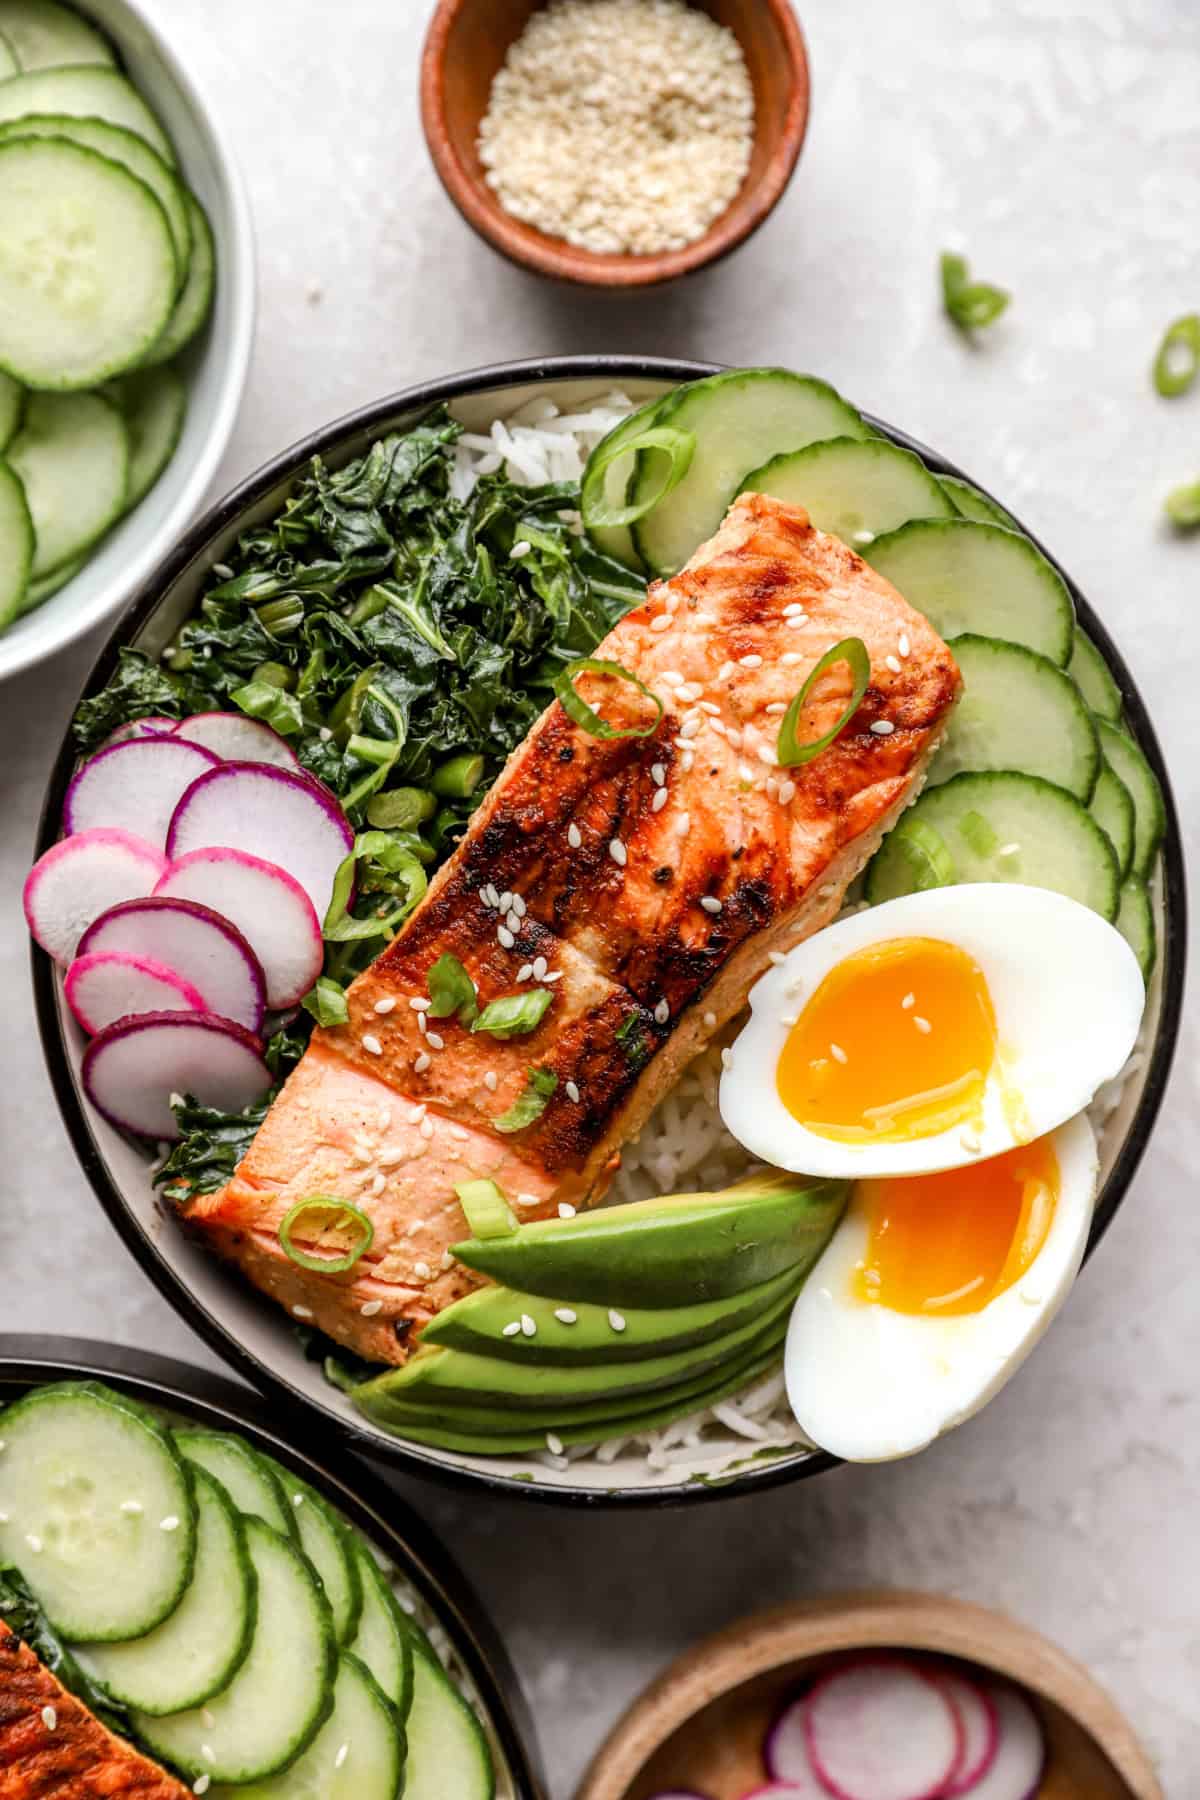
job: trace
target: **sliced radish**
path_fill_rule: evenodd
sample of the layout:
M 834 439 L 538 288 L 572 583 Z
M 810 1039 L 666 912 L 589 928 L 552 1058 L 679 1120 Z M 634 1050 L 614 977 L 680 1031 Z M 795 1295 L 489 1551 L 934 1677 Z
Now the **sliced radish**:
M 995 1754 L 989 1766 L 969 1788 L 952 1790 L 957 1794 L 968 1794 L 971 1800 L 1033 1800 L 1041 1785 L 1046 1762 L 1046 1747 L 1042 1728 L 1030 1703 L 1016 1689 L 998 1683 L 987 1685 L 984 1690 L 995 1711 L 997 1738 Z
M 763 1744 L 763 1757 L 766 1768 L 773 1781 L 773 1787 L 754 1791 L 759 1795 L 780 1791 L 820 1800 L 828 1794 L 814 1772 L 808 1749 L 805 1721 L 806 1697 L 793 1700 L 784 1706 L 769 1729 Z
M 237 1023 L 215 1015 L 167 1011 L 116 1020 L 90 1041 L 82 1058 L 82 1082 L 88 1098 L 110 1122 L 137 1135 L 174 1142 L 181 1135 L 170 1105 L 171 1094 L 191 1094 L 202 1104 L 227 1112 L 237 1112 L 258 1098 L 271 1086 L 272 1076 L 261 1056 L 257 1040 Z
M 168 717 L 155 715 L 134 720 L 117 727 L 97 748 L 104 749 L 129 740 L 149 736 L 171 735 L 176 731 L 179 721 Z
M 229 712 L 207 712 L 188 717 L 178 726 L 176 735 L 181 739 L 199 744 L 223 759 L 265 764 L 294 771 L 300 768 L 299 760 L 281 735 L 265 723 L 242 714 Z
M 266 859 L 287 870 L 306 891 L 319 919 L 323 919 L 329 904 L 336 869 L 353 848 L 354 832 L 333 795 L 310 776 L 248 762 L 226 762 L 202 775 L 182 796 L 170 826 L 166 851 L 173 862 L 194 850 L 216 846 L 241 850 Z
M 97 752 L 79 769 L 68 787 L 64 808 L 64 829 L 68 834 L 100 826 L 134 831 L 160 848 L 165 843 L 171 818 L 179 800 L 198 777 L 219 767 L 219 759 L 210 751 L 172 736 L 154 734 L 130 739 Z
M 180 899 L 151 897 L 125 902 L 109 909 L 90 926 L 79 941 L 79 955 L 108 951 L 125 952 L 166 966 L 205 995 L 209 1009 L 255 1033 L 261 1028 L 265 1007 L 265 981 L 261 967 L 245 938 L 230 921 L 208 907 Z
M 262 964 L 266 982 L 267 1007 L 278 1010 L 292 1006 L 310 989 L 322 971 L 324 950 L 320 923 L 304 888 L 283 869 L 244 851 L 219 847 L 195 850 L 169 865 L 154 889 L 156 895 L 196 901 L 221 913 L 241 931 Z
M 818 1680 L 803 1707 L 808 1756 L 820 1783 L 839 1800 L 936 1800 L 956 1773 L 963 1750 L 963 1731 L 952 1705 L 933 1679 L 921 1667 L 895 1659 L 877 1659 L 850 1664 Z
M 26 919 L 33 939 L 59 963 L 69 963 L 84 931 L 98 917 L 120 901 L 149 895 L 169 864 L 160 849 L 131 833 L 120 829 L 98 828 L 76 834 L 55 844 L 35 863 L 25 882 L 23 900 Z
M 83 1029 L 93 1035 L 114 1021 L 135 1014 L 169 1011 L 208 1012 L 212 1010 L 199 990 L 166 965 L 122 951 L 100 951 L 75 958 L 67 972 L 64 989 L 67 1001 Z
M 990 1694 L 975 1682 L 953 1670 L 947 1669 L 937 1671 L 934 1677 L 945 1693 L 958 1716 L 963 1732 L 964 1748 L 960 1766 L 944 1789 L 943 1800 L 956 1800 L 972 1792 L 976 1783 L 988 1772 L 996 1756 L 998 1740 L 998 1723 L 996 1707 Z

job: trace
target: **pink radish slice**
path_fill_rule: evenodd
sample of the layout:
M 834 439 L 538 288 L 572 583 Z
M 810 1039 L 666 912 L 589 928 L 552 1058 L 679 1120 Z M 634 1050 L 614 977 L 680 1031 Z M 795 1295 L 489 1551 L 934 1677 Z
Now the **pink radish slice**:
M 109 909 L 89 927 L 79 942 L 80 956 L 102 951 L 126 952 L 165 965 L 205 996 L 209 1009 L 255 1033 L 261 1028 L 265 1007 L 265 979 L 260 965 L 247 941 L 232 923 L 208 907 L 180 899 L 151 897 L 126 902 Z
M 200 1103 L 226 1112 L 237 1112 L 261 1096 L 272 1084 L 272 1075 L 261 1057 L 257 1040 L 234 1021 L 213 1015 L 166 1011 L 115 1020 L 89 1042 L 82 1060 L 82 1082 L 89 1100 L 112 1123 L 137 1135 L 174 1142 L 180 1135 L 169 1101 L 173 1093 L 193 1095 Z
M 80 768 L 69 785 L 64 806 L 64 829 L 68 833 L 99 827 L 119 828 L 135 832 L 160 847 L 165 843 L 171 818 L 182 795 L 203 774 L 220 766 L 216 755 L 198 745 L 182 742 L 173 736 L 154 735 L 129 739 L 97 752 Z
M 808 1748 L 805 1724 L 806 1696 L 792 1701 L 783 1708 L 768 1731 L 763 1746 L 763 1760 L 775 1787 L 755 1791 L 763 1795 L 778 1791 L 789 1791 L 805 1800 L 820 1800 L 828 1794 L 814 1772 Z
M 332 794 L 309 776 L 250 762 L 227 762 L 201 776 L 183 796 L 172 819 L 166 848 L 172 862 L 199 848 L 222 847 L 245 851 L 283 867 L 305 890 L 319 919 L 323 919 L 328 907 L 337 868 L 353 847 L 354 833 Z
M 1030 1703 L 1016 1689 L 998 1683 L 985 1685 L 984 1691 L 995 1710 L 997 1737 L 995 1755 L 987 1768 L 968 1789 L 955 1789 L 956 1793 L 969 1795 L 970 1800 L 1033 1800 L 1041 1784 L 1045 1766 L 1046 1748 L 1042 1728 Z
M 165 716 L 148 716 L 119 725 L 97 748 L 105 749 L 127 740 L 149 736 L 172 735 L 178 727 L 178 721 Z
M 98 828 L 66 838 L 44 853 L 31 870 L 24 885 L 23 904 L 29 929 L 36 942 L 60 964 L 69 963 L 85 930 L 100 915 L 120 901 L 149 895 L 169 864 L 159 849 L 131 833 L 118 829 Z
M 998 1725 L 996 1708 L 990 1694 L 972 1680 L 952 1670 L 938 1670 L 934 1676 L 957 1714 L 963 1730 L 964 1745 L 962 1761 L 944 1790 L 942 1800 L 956 1800 L 972 1792 L 976 1783 L 988 1772 L 996 1756 L 998 1741 Z
M 142 1013 L 169 1011 L 207 1012 L 211 1010 L 200 991 L 163 963 L 119 951 L 99 951 L 74 959 L 65 978 L 65 996 L 83 1030 L 93 1035 L 119 1018 Z
M 937 1800 L 949 1780 L 956 1774 L 963 1748 L 963 1730 L 950 1702 L 925 1670 L 897 1659 L 877 1659 L 850 1664 L 822 1678 L 813 1687 L 804 1706 L 806 1741 L 812 1768 L 821 1784 L 839 1800 Z
M 300 768 L 298 759 L 281 735 L 265 723 L 242 714 L 227 712 L 211 712 L 192 715 L 179 725 L 176 734 L 179 738 L 201 745 L 223 759 L 265 764 L 294 771 Z
M 169 866 L 154 889 L 156 895 L 196 901 L 221 913 L 241 931 L 259 959 L 266 977 L 266 1005 L 276 1010 L 293 1006 L 312 986 L 322 971 L 324 952 L 320 923 L 306 892 L 292 876 L 274 864 L 240 850 L 215 848 L 192 851 Z

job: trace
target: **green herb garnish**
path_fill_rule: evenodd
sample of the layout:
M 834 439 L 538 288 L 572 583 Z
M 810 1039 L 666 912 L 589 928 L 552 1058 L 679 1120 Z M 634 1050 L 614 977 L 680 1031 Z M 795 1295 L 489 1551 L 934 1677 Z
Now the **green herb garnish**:
M 1186 531 L 1200 527 L 1200 481 L 1175 488 L 1168 496 L 1165 505 L 1165 510 L 1170 521 L 1178 530 Z
M 964 840 L 973 853 L 981 857 L 987 857 L 996 849 L 999 839 L 994 829 L 983 815 L 976 811 L 969 811 L 960 819 L 958 828 Z M 931 829 L 923 826 L 922 829 Z
M 1163 337 L 1153 365 L 1153 380 L 1158 393 L 1164 397 L 1177 397 L 1190 389 L 1200 372 L 1200 314 L 1193 313 L 1179 318 L 1168 327 Z
M 353 1269 L 374 1241 L 374 1227 L 367 1215 L 354 1205 L 336 1196 L 314 1195 L 303 1199 L 291 1208 L 280 1223 L 278 1234 L 280 1245 L 289 1259 L 303 1269 L 327 1273 L 341 1273 Z M 292 1239 L 298 1227 L 318 1242 L 328 1241 L 332 1234 L 335 1253 L 331 1255 L 300 1249 Z M 343 1247 L 347 1231 L 351 1239 L 349 1248 Z
M 457 957 L 447 952 L 440 956 L 428 972 L 427 985 L 431 1003 L 429 1010 L 432 1017 L 439 1019 L 457 1017 L 462 1024 L 470 1025 L 477 1019 L 478 1011 L 475 985 L 465 967 Z
M 552 1003 L 554 997 L 552 989 L 538 987 L 494 1000 L 485 1007 L 472 1026 L 473 1032 L 490 1034 L 501 1040 L 506 1040 L 532 1032 L 540 1022 Z
M 581 657 L 569 663 L 554 680 L 554 691 L 563 708 L 574 723 L 598 739 L 640 738 L 653 736 L 664 713 L 663 703 L 638 677 L 618 663 L 591 657 Z M 645 727 L 616 728 L 610 725 L 581 698 L 574 687 L 574 680 L 579 674 L 590 671 L 621 680 L 635 687 L 653 703 L 657 709 L 654 721 Z
M 967 260 L 959 254 L 942 253 L 940 266 L 944 309 L 959 330 L 968 331 L 985 327 L 995 321 L 1009 305 L 1011 297 L 1006 290 L 988 283 L 971 280 Z
M 864 641 L 853 636 L 830 647 L 814 666 L 781 721 L 776 750 L 777 762 L 786 767 L 800 766 L 810 761 L 830 745 L 854 717 L 870 682 L 870 660 Z M 845 662 L 851 671 L 853 682 L 851 699 L 834 726 L 820 737 L 802 744 L 798 739 L 797 733 L 809 695 L 820 676 L 839 662 Z
M 342 985 L 331 977 L 321 976 L 303 997 L 300 1005 L 322 1027 L 333 1027 L 348 1023 L 349 1014 L 345 991 Z
M 502 1133 L 509 1134 L 522 1130 L 540 1117 L 557 1088 L 558 1080 L 554 1073 L 545 1069 L 529 1069 L 525 1090 L 507 1111 L 493 1122 L 494 1128 Z
M 501 1188 L 492 1179 L 477 1179 L 456 1184 L 455 1190 L 473 1237 L 482 1240 L 514 1235 L 519 1228 L 518 1221 L 509 1207 Z
M 615 1033 L 616 1040 L 623 1045 L 627 1060 L 633 1069 L 640 1069 L 653 1053 L 645 1023 L 638 1013 L 630 1013 Z
M 955 884 L 957 873 L 953 859 L 943 839 L 937 831 L 920 819 L 908 818 L 895 827 L 892 835 L 908 863 L 914 892 Z
M 696 434 L 664 426 L 648 428 L 615 444 L 609 451 L 589 460 L 581 493 L 581 511 L 588 530 L 627 526 L 641 519 L 675 488 L 688 472 L 696 449 Z M 622 457 L 635 457 L 642 453 L 658 462 L 666 459 L 659 484 L 639 502 L 616 506 L 610 505 L 606 497 L 606 476 L 611 465 Z

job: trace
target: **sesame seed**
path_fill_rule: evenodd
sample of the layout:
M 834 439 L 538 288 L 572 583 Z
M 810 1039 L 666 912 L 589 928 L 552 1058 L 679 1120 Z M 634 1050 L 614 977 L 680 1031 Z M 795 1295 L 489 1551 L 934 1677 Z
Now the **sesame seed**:
M 726 735 L 728 742 L 732 748 L 737 749 L 741 747 L 744 735 L 742 730 L 734 725 L 727 728 Z
M 502 1329 L 502 1335 L 506 1338 L 514 1337 L 520 1334 L 521 1330 L 521 1322 L 519 1318 L 506 1324 Z
M 304 1504 L 304 1494 L 298 1493 L 293 1496 L 292 1503 L 294 1508 L 298 1509 Z
M 652 765 L 650 770 L 651 778 L 656 786 L 661 787 L 665 784 L 666 774 L 665 766 L 659 761 Z
M 697 736 L 702 728 L 703 720 L 694 716 L 685 719 L 681 726 L 676 742 L 681 748 Z
M 668 1002 L 664 997 L 656 1005 L 654 1011 L 654 1019 L 659 1025 L 667 1023 L 670 1017 L 670 1007 Z
M 426 1117 L 428 1109 L 426 1103 L 419 1103 L 412 1108 L 407 1121 L 411 1124 L 420 1124 L 422 1120 Z
M 564 1089 L 567 1097 L 572 1103 L 579 1103 L 580 1099 L 580 1091 L 576 1083 L 572 1080 L 568 1080 L 564 1085 Z
M 681 772 L 685 774 L 689 772 L 693 766 L 694 758 L 691 750 L 685 750 L 681 756 L 680 761 L 680 766 Z
M 734 673 L 737 665 L 731 661 L 725 661 L 718 670 L 718 680 L 724 680 L 729 679 Z
M 781 805 L 788 805 L 796 795 L 796 783 L 789 778 L 785 778 L 779 785 L 777 798 Z
M 834 1061 L 844 1066 L 848 1063 L 848 1056 L 843 1047 L 836 1043 L 830 1043 L 830 1053 Z
M 669 796 L 668 790 L 664 787 L 656 789 L 651 805 L 651 810 L 655 813 L 660 812 L 668 802 Z
M 520 1321 L 520 1326 L 522 1334 L 527 1338 L 531 1338 L 536 1335 L 537 1327 L 535 1320 L 529 1314 L 522 1314 Z
M 553 1432 L 546 1433 L 546 1443 L 548 1448 L 553 1455 L 560 1457 L 563 1455 L 563 1444 L 561 1439 Z
M 794 616 L 803 613 L 805 609 L 799 602 L 791 602 L 784 606 L 783 611 L 783 615 L 785 618 Z
M 327 742 L 331 741 L 333 734 L 332 729 L 323 725 L 319 730 L 318 735 L 321 742 Z
M 507 927 L 502 925 L 497 928 L 496 936 L 498 941 L 503 948 L 511 950 L 515 944 L 515 934 Z
M 738 765 L 738 771 L 739 779 L 748 785 L 752 785 L 755 779 L 755 771 L 744 763 Z
M 509 911 L 505 920 L 505 925 L 514 936 L 514 940 L 520 932 L 522 924 L 521 917 L 513 907 Z
M 712 1030 L 716 1028 L 718 1022 L 716 1012 L 709 1010 L 704 1013 L 702 1021 L 706 1029 Z
M 732 1067 L 733 1059 L 731 1048 L 726 1047 L 721 1049 L 721 1060 L 723 1069 L 728 1070 Z
M 560 1202 L 557 1208 L 558 1216 L 563 1219 L 571 1218 L 576 1216 L 577 1210 L 574 1206 L 566 1202 Z
M 617 838 L 611 839 L 608 846 L 610 857 L 618 866 L 623 867 L 627 865 L 627 852 L 623 843 Z
M 385 1189 L 386 1185 L 386 1179 L 382 1173 L 377 1172 L 371 1179 L 370 1188 L 371 1194 L 375 1197 L 381 1196 Z
M 685 811 L 678 814 L 675 823 L 675 830 L 678 836 L 682 836 L 686 835 L 690 827 L 690 814 Z
M 497 1073 L 493 1070 L 489 1070 L 484 1073 L 483 1079 L 485 1087 L 493 1094 L 498 1090 L 499 1080 Z
M 775 966 L 782 965 L 786 960 L 785 954 L 776 950 L 771 950 L 768 954 L 768 961 Z
M 373 1009 L 376 1014 L 383 1016 L 392 1012 L 398 1003 L 394 996 L 385 996 L 376 1002 Z
M 360 1309 L 361 1316 L 368 1318 L 375 1317 L 382 1311 L 383 1303 L 381 1300 L 371 1300 L 363 1303 Z
M 291 1310 L 294 1316 L 301 1319 L 310 1319 L 314 1316 L 312 1312 L 308 1307 L 300 1305 L 294 1305 Z
M 784 620 L 784 624 L 785 628 L 795 629 L 804 627 L 809 622 L 807 616 L 803 615 L 794 615 Z
M 427 1015 L 420 1012 L 417 1016 L 417 1023 L 419 1031 L 423 1034 L 427 1035 L 429 1027 Z
M 215 1764 L 216 1760 L 215 1753 L 210 1745 L 205 1744 L 201 1746 L 201 1754 L 204 1760 L 211 1764 Z
M 534 960 L 532 964 L 532 975 L 539 981 L 545 977 L 548 967 L 547 959 L 543 955 L 539 955 Z
M 47 1730 L 52 1732 L 56 1730 L 58 1722 L 56 1709 L 50 1705 L 45 1705 L 41 1711 L 41 1718 Z
M 121 1512 L 132 1516 L 141 1515 L 144 1509 L 141 1503 L 136 1500 L 130 1499 L 121 1503 L 120 1510 Z
M 760 668 L 763 660 L 761 655 L 754 653 L 741 657 L 739 660 L 741 667 L 752 670 Z
M 516 1197 L 518 1204 L 524 1206 L 535 1206 L 540 1204 L 539 1196 L 528 1193 L 518 1193 Z
M 656 616 L 649 621 L 649 627 L 652 631 L 659 632 L 668 629 L 671 623 L 671 615 L 668 613 L 663 613 Z
M 711 718 L 716 718 L 720 716 L 720 708 L 716 703 L 705 700 L 700 700 L 699 703 L 700 710 L 707 714 Z
M 910 655 L 911 645 L 910 640 L 907 634 L 901 634 L 898 641 L 898 650 L 901 658 L 906 658 Z
M 523 897 L 518 894 L 513 894 L 511 905 L 511 910 L 519 919 L 523 919 L 527 913 L 527 904 Z
M 756 752 L 760 762 L 768 766 L 776 767 L 776 755 L 774 750 L 766 745 L 759 745 Z
M 699 904 L 703 910 L 713 915 L 721 914 L 723 907 L 721 900 L 711 895 L 701 896 Z
M 699 684 L 691 683 L 685 683 L 677 688 L 677 698 L 684 703 L 689 705 L 699 700 L 703 692 L 703 688 Z
M 870 727 L 870 731 L 874 734 L 881 737 L 891 735 L 895 729 L 894 723 L 886 720 L 875 720 Z
M 362 1048 L 374 1057 L 382 1054 L 382 1044 L 378 1037 L 371 1034 L 364 1034 L 361 1040 Z
M 608 1311 L 608 1321 L 612 1329 L 616 1332 L 620 1333 L 625 1331 L 626 1327 L 626 1321 L 623 1315 L 611 1307 Z
M 885 659 L 885 665 L 892 673 L 897 674 L 901 673 L 902 666 L 898 658 L 889 654 Z
M 794 666 L 803 661 L 802 654 L 795 652 L 787 652 L 780 659 L 782 665 L 787 666 Z
M 211 1785 L 211 1777 L 207 1774 L 203 1774 L 197 1778 L 193 1785 L 192 1790 L 193 1794 L 200 1796 L 207 1794 Z
M 576 1311 L 568 1307 L 555 1308 L 554 1316 L 557 1320 L 565 1325 L 576 1324 L 578 1316 Z
M 480 898 L 484 905 L 490 909 L 494 909 L 498 906 L 499 896 L 493 884 L 487 883 L 480 891 Z
M 26 1541 L 31 1551 L 35 1554 L 41 1554 L 43 1547 L 41 1538 L 32 1534 L 26 1534 Z
M 996 854 L 1001 857 L 1008 857 L 1013 856 L 1019 853 L 1021 848 L 1020 844 L 1016 842 L 1011 842 L 1000 847 Z
M 904 1010 L 911 1010 L 915 1003 L 915 993 L 909 992 L 902 998 L 901 1005 Z
M 434 1134 L 434 1128 L 433 1121 L 426 1116 L 420 1123 L 419 1128 L 420 1134 L 423 1139 L 427 1140 L 431 1139 Z
M 779 716 L 787 711 L 787 703 L 780 701 L 770 703 L 766 706 L 765 711 L 768 715 Z
M 179 1528 L 180 1521 L 177 1515 L 169 1515 L 160 1521 L 160 1530 L 167 1533 L 172 1533 Z
M 928 1020 L 919 1015 L 914 1015 L 913 1022 L 917 1029 L 924 1034 L 930 1034 L 932 1030 L 932 1025 Z
M 567 836 L 569 846 L 573 849 L 579 849 L 582 844 L 582 834 L 577 824 L 571 822 L 568 827 Z
M 684 680 L 683 674 L 673 669 L 662 672 L 659 678 L 664 684 L 674 687 L 677 687 L 683 684 Z
M 509 911 L 513 900 L 513 896 L 511 892 L 507 890 L 497 898 L 497 909 L 500 913 L 505 914 Z
M 424 1261 L 418 1261 L 414 1263 L 414 1273 L 419 1280 L 427 1280 L 431 1278 L 432 1271 L 429 1264 Z
M 529 541 L 522 539 L 513 545 L 510 553 L 513 558 L 521 558 L 527 555 L 531 548 Z
M 395 1147 L 380 1154 L 378 1159 L 381 1167 L 386 1168 L 395 1167 L 404 1161 L 406 1153 L 402 1147 Z

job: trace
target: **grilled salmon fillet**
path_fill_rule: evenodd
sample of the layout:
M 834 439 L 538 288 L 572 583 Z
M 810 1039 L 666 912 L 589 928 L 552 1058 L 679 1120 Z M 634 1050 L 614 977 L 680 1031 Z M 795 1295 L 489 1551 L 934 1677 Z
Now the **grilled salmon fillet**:
M 184 1207 L 185 1217 L 265 1292 L 371 1362 L 402 1363 L 419 1326 L 477 1282 L 448 1255 L 466 1233 L 454 1183 L 490 1175 L 528 1218 L 600 1198 L 621 1150 L 686 1065 L 737 1011 L 770 958 L 836 917 L 847 886 L 916 791 L 961 683 L 953 657 L 925 619 L 843 542 L 814 530 L 803 510 L 746 493 L 690 563 L 615 627 L 595 654 L 628 670 L 663 702 L 663 714 L 636 685 L 589 670 L 576 690 L 616 731 L 650 735 L 593 736 L 553 702 L 512 756 L 457 848 L 395 940 L 349 989 L 347 1025 L 317 1032 L 229 1185 Z M 872 678 L 854 718 L 827 750 L 792 770 L 775 762 L 780 718 L 823 653 L 851 635 L 867 645 Z M 279 1248 L 279 1219 L 311 1193 L 342 1195 L 372 1218 L 375 1242 L 351 1273 L 335 1276 L 301 1270 Z M 534 1031 L 504 1041 L 428 1015 L 428 970 L 447 951 L 466 965 L 481 1002 L 548 984 L 555 999 Z M 806 742 L 834 726 L 849 701 L 852 674 L 839 662 L 816 683 L 799 736 Z M 538 1116 L 516 1131 L 507 1116 L 536 1073 L 551 1092 Z
M 106 1729 L 0 1621 L 0 1800 L 117 1800 L 126 1795 L 145 1800 L 188 1800 L 192 1791 Z

